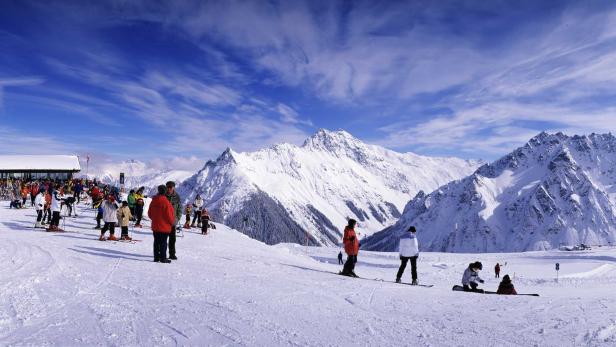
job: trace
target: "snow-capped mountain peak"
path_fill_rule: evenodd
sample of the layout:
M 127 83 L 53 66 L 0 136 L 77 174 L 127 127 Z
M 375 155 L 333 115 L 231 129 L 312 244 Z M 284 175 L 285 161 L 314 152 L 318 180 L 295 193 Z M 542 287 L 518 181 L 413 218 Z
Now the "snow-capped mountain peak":
M 207 163 L 203 169 L 184 183 L 180 188 L 181 195 L 190 200 L 199 194 L 206 199 L 206 204 L 216 220 L 223 222 L 267 243 L 290 242 L 317 244 L 334 244 L 339 242 L 340 232 L 349 217 L 360 221 L 363 235 L 367 235 L 394 222 L 399 216 L 404 203 L 420 189 L 431 190 L 444 183 L 470 173 L 478 166 L 478 162 L 451 158 L 438 158 L 424 157 L 409 153 L 402 154 L 377 146 L 365 144 L 345 131 L 330 131 L 322 129 L 306 140 L 303 146 L 281 144 L 253 152 L 236 153 L 228 148 L 216 161 Z
M 431 232 L 421 233 L 419 237 L 424 249 L 429 250 L 467 252 L 520 251 L 558 248 L 560 244 L 608 244 L 616 240 L 616 183 L 616 138 L 610 134 L 581 136 L 568 136 L 562 133 L 550 134 L 543 132 L 530 139 L 528 143 L 496 161 L 482 166 L 476 172 L 464 179 L 450 183 L 427 195 L 417 196 L 407 204 L 403 215 L 396 225 L 374 235 L 366 244 L 370 249 L 389 250 L 395 248 L 396 236 L 410 224 Z

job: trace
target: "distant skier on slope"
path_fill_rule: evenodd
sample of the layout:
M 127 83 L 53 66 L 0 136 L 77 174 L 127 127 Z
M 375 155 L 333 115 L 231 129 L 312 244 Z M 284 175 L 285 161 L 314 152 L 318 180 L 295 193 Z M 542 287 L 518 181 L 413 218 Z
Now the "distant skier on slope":
M 411 285 L 417 285 L 417 261 L 419 253 L 418 246 L 418 242 L 416 236 L 416 229 L 414 226 L 410 226 L 407 232 L 403 234 L 400 238 L 399 245 L 399 251 L 401 263 L 396 277 L 396 283 L 401 283 L 401 278 L 403 274 L 406 267 L 408 261 L 410 260 L 411 266 L 412 281 Z
M 468 267 L 464 272 L 462 279 L 462 284 L 465 291 L 470 291 L 482 293 L 485 291 L 478 288 L 478 283 L 484 283 L 484 280 L 479 277 L 479 271 L 482 270 L 482 263 L 478 261 L 477 262 L 471 263 Z
M 354 229 L 357 223 L 357 221 L 353 219 L 349 219 L 348 224 L 345 228 L 344 233 L 343 240 L 345 251 L 347 254 L 347 259 L 344 265 L 343 270 L 339 274 L 352 277 L 360 277 L 355 274 L 354 269 L 357 259 L 359 248 L 359 241 L 356 234 Z
M 494 271 L 495 269 L 495 278 L 500 278 L 500 273 L 501 267 L 499 263 L 498 262 L 495 266 Z
M 509 276 L 510 275 L 505 275 L 502 280 L 498 287 L 497 294 L 510 295 L 517 295 L 517 293 L 511 280 Z
M 338 259 L 339 265 L 340 265 L 344 264 L 343 260 L 343 256 L 342 251 L 339 251 L 338 255 Z

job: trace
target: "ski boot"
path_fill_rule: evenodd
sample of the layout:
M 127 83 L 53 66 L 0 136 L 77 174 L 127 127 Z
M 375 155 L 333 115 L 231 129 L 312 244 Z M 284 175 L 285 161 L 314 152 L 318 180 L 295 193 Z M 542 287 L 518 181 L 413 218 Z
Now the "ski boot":
M 183 225 L 183 229 L 190 229 L 191 227 L 189 223 L 188 222 Z
M 106 239 L 103 233 L 101 236 L 100 234 L 99 241 L 106 241 Z
M 117 241 L 118 239 L 112 234 L 106 239 L 112 241 Z
M 122 235 L 121 238 L 121 240 L 127 241 L 131 241 L 133 239 L 127 235 Z
M 396 278 L 395 283 L 401 283 L 401 279 L 397 279 Z
M 418 283 L 417 279 L 413 279 L 411 285 L 418 285 Z

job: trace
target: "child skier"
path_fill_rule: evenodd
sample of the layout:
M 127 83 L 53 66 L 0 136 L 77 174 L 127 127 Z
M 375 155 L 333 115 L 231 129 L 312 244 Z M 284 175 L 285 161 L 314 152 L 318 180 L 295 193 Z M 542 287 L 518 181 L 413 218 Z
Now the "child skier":
M 468 267 L 464 272 L 462 279 L 462 284 L 465 291 L 470 291 L 482 293 L 485 291 L 478 288 L 478 283 L 484 283 L 484 280 L 479 277 L 478 273 L 482 268 L 482 263 L 478 261 L 477 262 L 471 263 Z
M 99 238 L 100 241 L 105 241 L 105 234 L 108 229 L 110 232 L 110 236 L 106 239 L 109 240 L 116 241 L 117 239 L 114 235 L 115 231 L 115 227 L 118 221 L 117 215 L 117 211 L 119 207 L 115 201 L 115 197 L 111 194 L 109 194 L 107 200 L 102 203 L 103 213 L 103 220 L 105 224 L 101 230 L 101 234 Z
M 121 229 L 121 240 L 127 240 L 129 241 L 133 239 L 128 235 L 129 222 L 132 216 L 127 200 L 122 202 L 122 207 L 118 209 L 117 213 L 117 217 L 119 221 Z
M 505 275 L 502 280 L 498 287 L 497 294 L 510 295 L 517 295 L 517 293 L 511 280 L 509 276 L 510 275 Z
M 201 228 L 201 232 L 203 235 L 207 235 L 209 226 L 210 217 L 207 209 L 203 209 L 201 213 L 201 221 L 202 223 Z
M 192 205 L 189 203 L 187 203 L 185 207 L 184 211 L 186 218 L 185 224 L 184 224 L 183 228 L 188 229 L 190 229 L 191 228 L 190 221 L 192 213 Z

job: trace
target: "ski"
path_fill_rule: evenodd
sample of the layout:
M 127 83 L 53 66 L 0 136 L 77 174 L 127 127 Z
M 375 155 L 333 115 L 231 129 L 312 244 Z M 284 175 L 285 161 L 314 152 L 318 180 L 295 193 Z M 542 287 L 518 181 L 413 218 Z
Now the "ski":
M 400 284 L 419 287 L 430 288 L 434 286 L 435 285 L 429 284 L 422 284 L 412 285 L 414 284 L 404 282 L 398 283 L 394 281 L 390 281 L 378 278 L 372 278 L 356 277 L 344 275 L 343 274 L 339 272 L 338 275 L 347 277 L 352 278 L 374 281 L 378 282 L 382 282 L 396 284 Z

